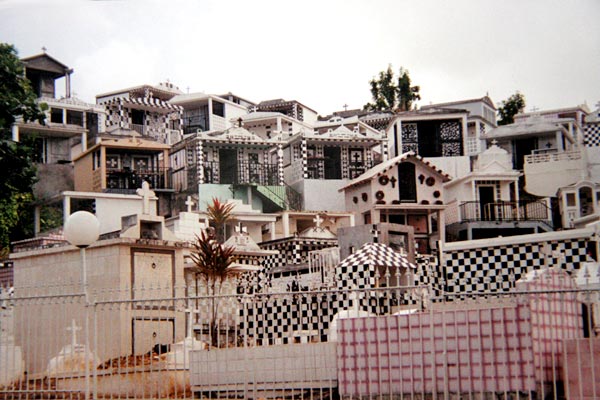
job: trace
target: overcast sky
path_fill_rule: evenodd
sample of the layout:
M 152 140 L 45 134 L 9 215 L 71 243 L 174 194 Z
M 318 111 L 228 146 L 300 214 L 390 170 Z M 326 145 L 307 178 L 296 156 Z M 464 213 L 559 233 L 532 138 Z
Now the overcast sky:
M 22 58 L 38 54 L 45 45 L 49 54 L 73 69 L 72 85 L 77 97 L 93 103 L 96 94 L 142 84 L 154 84 L 168 80 L 184 91 L 220 94 L 230 92 L 256 102 L 274 98 L 295 99 L 324 115 L 344 107 L 359 108 L 370 100 L 369 80 L 391 63 L 396 72 L 401 65 L 409 71 L 413 84 L 420 85 L 422 98 L 419 105 L 480 97 L 488 93 L 497 104 L 518 90 L 525 94 L 528 110 L 534 107 L 545 109 L 578 105 L 585 102 L 594 109 L 600 96 L 600 0 L 499 0 L 493 1 L 395 0 L 285 1 L 239 0 L 193 1 L 115 0 L 111 1 L 67 0 L 0 0 L 0 41 L 14 44 Z

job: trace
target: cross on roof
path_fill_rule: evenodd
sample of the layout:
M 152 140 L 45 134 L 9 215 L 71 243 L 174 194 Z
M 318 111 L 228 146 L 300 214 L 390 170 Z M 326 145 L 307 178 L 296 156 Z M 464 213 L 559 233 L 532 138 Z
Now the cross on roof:
M 324 222 L 324 220 L 317 214 L 313 220 L 313 222 L 315 222 L 316 227 L 319 228 L 320 228 L 322 222 Z
M 348 107 L 348 106 L 349 105 L 345 104 L 342 106 L 344 107 L 344 111 L 347 111 Z
M 539 111 L 539 108 L 535 106 L 533 106 L 531 110 L 533 112 L 535 112 Z
M 141 196 L 143 200 L 143 203 L 142 214 L 149 214 L 149 209 L 150 197 L 152 197 L 156 194 L 150 189 L 150 185 L 147 181 L 143 181 L 141 189 L 137 189 L 136 191 L 137 195 Z
M 191 196 L 187 196 L 187 198 L 185 204 L 187 207 L 187 212 L 190 213 L 192 212 L 192 208 L 195 203 L 192 200 Z
M 41 49 L 42 49 L 43 53 L 46 53 L 47 49 L 44 45 Z
M 82 328 L 77 326 L 74 318 L 72 321 L 71 326 L 66 328 L 67 331 L 71 331 L 72 339 L 71 338 L 71 343 L 73 352 L 75 348 L 77 343 L 77 331 L 81 330 Z

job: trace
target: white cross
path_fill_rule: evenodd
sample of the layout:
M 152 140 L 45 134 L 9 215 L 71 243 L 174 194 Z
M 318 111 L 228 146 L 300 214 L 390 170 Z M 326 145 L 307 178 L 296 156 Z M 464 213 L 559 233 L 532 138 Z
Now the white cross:
M 324 220 L 317 214 L 315 218 L 314 217 L 313 222 L 315 222 L 317 228 L 320 228 L 321 224 Z
M 143 199 L 143 205 L 142 214 L 147 214 L 149 213 L 149 209 L 150 197 L 154 197 L 155 193 L 151 190 L 150 191 L 150 187 L 149 182 L 145 181 L 142 184 L 142 188 L 136 190 L 137 195 L 141 196 Z
M 195 203 L 192 201 L 191 196 L 187 196 L 187 199 L 185 203 L 187 207 L 187 212 L 190 213 L 192 212 L 192 208 Z
M 71 331 L 72 333 L 72 338 L 71 342 L 72 346 L 72 350 L 73 352 L 75 348 L 77 343 L 77 331 L 81 330 L 82 328 L 77 326 L 75 320 L 76 319 L 72 319 L 72 323 L 71 326 L 66 328 L 67 331 Z

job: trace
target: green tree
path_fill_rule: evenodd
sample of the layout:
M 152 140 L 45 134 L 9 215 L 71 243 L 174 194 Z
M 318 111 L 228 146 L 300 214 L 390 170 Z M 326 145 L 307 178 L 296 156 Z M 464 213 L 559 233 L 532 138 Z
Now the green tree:
M 0 128 L 3 134 L 3 138 L 8 138 L 12 124 L 21 117 L 25 122 L 32 121 L 37 121 L 43 124 L 45 116 L 43 110 L 48 107 L 44 104 L 39 106 L 36 101 L 36 95 L 32 89 L 29 81 L 25 76 L 24 67 L 21 61 L 18 57 L 16 49 L 12 45 L 4 43 L 0 43 Z
M 34 121 L 44 124 L 44 115 L 43 110 L 48 106 L 36 104 L 36 97 L 29 82 L 25 76 L 23 64 L 18 57 L 16 49 L 10 44 L 0 43 L 0 169 L 1 173 L 0 178 L 0 248 L 6 249 L 14 238 L 15 232 L 22 228 L 26 206 L 33 198 L 32 187 L 35 182 L 36 171 L 33 161 L 33 148 L 25 143 L 17 143 L 7 140 L 11 135 L 11 127 L 18 119 L 25 122 Z
M 31 158 L 31 151 L 27 146 L 9 141 L 4 140 L 0 140 L 0 173 L 0 248 L 7 248 L 11 240 L 15 240 L 14 234 L 26 214 L 26 210 L 29 204 L 33 199 L 32 187 L 36 180 L 36 170 Z
M 499 119 L 498 121 L 498 125 L 505 125 L 514 123 L 514 116 L 524 110 L 526 104 L 524 95 L 518 91 L 505 100 L 501 102 L 501 104 L 497 111 Z
M 399 71 L 399 76 L 396 80 L 391 64 L 389 64 L 387 70 L 379 72 L 378 76 L 369 81 L 372 98 L 373 102 L 365 104 L 364 109 L 374 111 L 406 111 L 412 108 L 414 101 L 421 99 L 419 86 L 411 86 L 411 82 L 408 70 L 401 67 Z
M 225 240 L 225 229 L 226 223 L 232 220 L 232 211 L 234 207 L 234 204 L 221 202 L 218 198 L 212 198 L 212 204 L 207 205 L 207 212 L 209 219 L 214 227 L 216 231 L 216 240 L 222 244 Z
M 209 329 L 211 345 L 219 346 L 219 328 L 218 324 L 219 302 L 219 297 L 226 282 L 238 273 L 230 268 L 235 259 L 233 247 L 224 246 L 217 236 L 218 230 L 222 231 L 226 223 L 231 220 L 232 204 L 222 203 L 217 198 L 213 198 L 213 202 L 207 207 L 209 218 L 215 227 L 207 229 L 207 233 L 203 232 L 196 237 L 190 257 L 195 266 L 194 271 L 199 278 L 205 283 L 207 293 L 210 298 L 210 324 Z

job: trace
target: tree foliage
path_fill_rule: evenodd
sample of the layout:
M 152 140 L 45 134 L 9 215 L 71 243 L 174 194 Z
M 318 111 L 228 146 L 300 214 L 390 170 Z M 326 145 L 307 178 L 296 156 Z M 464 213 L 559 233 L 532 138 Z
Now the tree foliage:
M 225 227 L 226 223 L 232 220 L 232 212 L 234 207 L 234 203 L 226 203 L 222 202 L 216 197 L 212 199 L 212 204 L 207 205 L 207 212 L 209 219 L 212 223 L 216 231 L 216 238 L 220 243 L 224 242 L 225 238 Z
M 3 132 L 3 137 L 6 138 L 12 125 L 18 118 L 22 118 L 24 122 L 31 121 L 37 121 L 43 124 L 45 116 L 42 110 L 48 107 L 44 105 L 39 106 L 36 101 L 36 95 L 32 89 L 29 81 L 25 76 L 23 63 L 18 57 L 16 49 L 12 45 L 4 43 L 0 43 L 0 127 Z
M 10 44 L 0 43 L 0 169 L 1 173 L 0 178 L 0 248 L 7 248 L 16 230 L 21 227 L 27 205 L 33 199 L 32 188 L 35 181 L 36 171 L 33 161 L 33 147 L 25 143 L 15 143 L 6 139 L 10 137 L 12 125 L 19 119 L 44 123 L 44 106 L 40 107 L 36 102 L 36 96 L 25 76 L 23 64 L 18 57 L 16 49 Z
M 196 237 L 190 257 L 195 266 L 195 272 L 205 284 L 207 293 L 211 298 L 210 338 L 213 346 L 218 346 L 218 308 L 219 300 L 218 295 L 220 295 L 224 285 L 229 279 L 235 276 L 238 272 L 229 268 L 235 259 L 233 247 L 225 246 L 218 240 L 213 228 L 209 228 L 206 233 L 202 232 Z M 226 223 L 231 220 L 231 212 L 233 208 L 232 204 L 223 203 L 214 197 L 212 204 L 207 207 L 209 218 L 217 228 L 222 230 Z
M 399 70 L 399 75 L 396 79 L 391 65 L 388 65 L 387 70 L 379 72 L 378 77 L 374 77 L 369 83 L 373 103 L 368 103 L 364 106 L 364 110 L 381 111 L 387 110 L 392 111 L 406 111 L 412 109 L 414 101 L 421 99 L 419 86 L 411 86 L 411 81 L 408 70 L 401 67 Z
M 501 104 L 497 111 L 499 119 L 498 121 L 498 125 L 505 125 L 514 123 L 514 116 L 524 110 L 526 104 L 524 95 L 518 91 L 505 100 L 501 102 Z
M 0 170 L 2 173 L 0 176 L 0 248 L 8 247 L 13 237 L 13 231 L 20 223 L 28 205 L 33 200 L 32 187 L 36 180 L 36 170 L 31 158 L 31 149 L 26 145 L 4 140 L 0 140 Z

